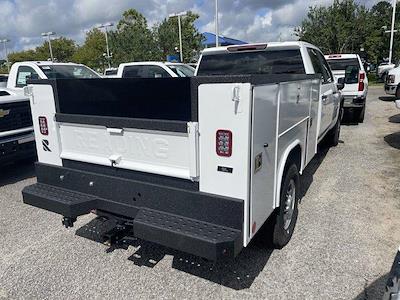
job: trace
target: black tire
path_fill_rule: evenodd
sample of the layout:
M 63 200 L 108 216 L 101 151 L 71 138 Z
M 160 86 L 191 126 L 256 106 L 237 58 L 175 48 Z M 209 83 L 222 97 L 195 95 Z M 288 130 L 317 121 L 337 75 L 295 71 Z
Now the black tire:
M 362 123 L 364 122 L 365 112 L 365 103 L 364 106 L 358 111 L 357 112 L 355 118 L 354 116 L 355 121 L 359 122 L 357 123 Z
M 275 216 L 274 225 L 273 223 L 272 239 L 271 243 L 274 248 L 280 249 L 287 245 L 291 238 L 295 227 L 298 215 L 298 202 L 300 191 L 299 173 L 296 164 L 290 163 L 286 169 L 284 173 L 281 187 L 280 198 L 280 205 Z M 294 188 L 294 197 L 291 198 L 290 207 L 292 207 L 291 212 L 290 222 L 288 222 L 288 201 L 289 201 L 287 196 L 291 188 Z
M 339 142 L 340 132 L 341 122 L 343 111 L 343 109 L 341 109 L 341 111 L 338 117 L 337 121 L 335 125 L 328 133 L 326 137 L 326 141 L 329 146 L 333 146 L 333 147 L 337 146 Z
M 397 98 L 395 99 L 400 99 L 400 84 L 397 88 L 395 97 Z

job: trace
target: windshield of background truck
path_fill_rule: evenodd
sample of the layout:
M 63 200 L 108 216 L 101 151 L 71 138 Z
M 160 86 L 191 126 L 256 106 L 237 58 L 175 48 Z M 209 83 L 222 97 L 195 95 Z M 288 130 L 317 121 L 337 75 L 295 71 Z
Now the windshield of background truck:
M 352 66 L 359 69 L 359 62 L 357 58 L 353 58 L 351 59 L 327 59 L 327 61 L 333 71 L 339 70 L 344 71 L 348 66 Z
M 48 79 L 70 79 L 75 78 L 79 79 L 96 78 L 101 78 L 97 74 L 88 68 L 84 66 L 76 65 L 50 65 L 46 66 L 40 66 L 40 69 L 44 72 Z
M 180 77 L 190 77 L 194 76 L 195 70 L 195 69 L 189 66 L 183 65 L 168 65 L 168 66 L 174 73 Z
M 270 50 L 245 52 L 225 53 L 204 55 L 201 60 L 197 74 L 198 76 L 207 75 L 239 75 L 243 74 L 247 75 L 256 74 L 305 74 L 305 70 L 301 54 L 299 49 L 293 49 L 291 50 Z

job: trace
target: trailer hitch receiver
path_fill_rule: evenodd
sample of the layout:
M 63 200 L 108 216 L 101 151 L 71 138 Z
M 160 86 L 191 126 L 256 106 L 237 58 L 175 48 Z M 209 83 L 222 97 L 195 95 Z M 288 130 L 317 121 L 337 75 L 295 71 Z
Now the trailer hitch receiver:
M 64 217 L 63 218 L 62 223 L 65 228 L 70 228 L 70 227 L 72 228 L 74 223 L 77 219 L 78 218 Z

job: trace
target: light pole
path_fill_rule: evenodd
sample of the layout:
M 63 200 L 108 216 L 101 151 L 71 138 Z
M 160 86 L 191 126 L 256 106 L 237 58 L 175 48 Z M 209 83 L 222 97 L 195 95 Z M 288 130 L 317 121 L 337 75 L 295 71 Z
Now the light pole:
M 109 68 L 111 68 L 111 64 L 110 59 L 111 61 L 112 54 L 110 54 L 108 39 L 108 27 L 112 27 L 114 24 L 111 22 L 107 22 L 109 23 L 102 24 L 96 28 L 100 29 L 105 28 L 106 47 L 106 56 L 108 63 Z
M 390 41 L 389 58 L 389 64 L 393 63 L 392 62 L 393 45 L 394 35 L 395 18 L 396 10 L 396 6 L 397 0 L 393 0 L 393 12 L 392 17 L 391 34 Z
M 180 61 L 183 62 L 183 57 L 182 40 L 182 36 L 181 21 L 181 17 L 187 15 L 187 11 L 183 12 L 172 14 L 169 15 L 169 18 L 177 17 L 178 19 L 178 29 L 179 33 L 180 57 Z
M 49 46 L 50 55 L 52 63 L 53 61 L 54 63 L 54 59 L 52 49 L 50 36 L 57 34 L 54 32 L 44 32 L 46 33 L 41 33 L 41 36 L 46 37 L 47 37 L 48 42 Z
M 218 0 L 215 0 L 215 44 L 217 48 L 219 45 L 219 33 L 218 22 L 219 24 L 218 19 Z
M 5 56 L 7 68 L 9 73 L 10 70 L 10 67 L 8 59 L 8 56 L 6 43 L 11 41 L 8 39 L 2 39 L 1 41 L 0 39 L 0 43 L 3 43 Z

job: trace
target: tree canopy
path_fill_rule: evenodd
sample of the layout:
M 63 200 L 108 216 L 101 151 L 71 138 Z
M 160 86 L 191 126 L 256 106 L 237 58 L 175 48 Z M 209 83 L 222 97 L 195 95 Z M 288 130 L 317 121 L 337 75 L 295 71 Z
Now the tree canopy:
M 176 18 L 166 19 L 150 28 L 146 19 L 142 14 L 134 9 L 129 9 L 123 13 L 121 18 L 114 29 L 108 31 L 108 36 L 110 51 L 112 54 L 111 62 L 113 66 L 117 66 L 123 62 L 161 60 L 165 60 L 168 55 L 177 54 L 175 47 L 179 48 L 178 25 Z M 105 33 L 97 29 L 92 29 L 86 33 L 85 39 L 82 45 L 77 45 L 73 40 L 62 37 L 56 39 L 52 39 L 51 43 L 54 57 L 57 61 L 71 61 L 84 64 L 96 69 L 103 69 L 107 67 L 108 63 L 104 54 L 106 53 L 106 46 Z M 198 31 L 194 25 L 199 16 L 190 12 L 189 11 L 188 15 L 181 18 L 182 24 L 182 34 L 184 61 L 188 62 L 201 48 L 202 35 Z M 48 42 L 44 41 L 42 45 L 37 47 L 33 50 L 27 50 L 18 52 L 10 53 L 8 57 L 11 63 L 28 60 L 46 60 L 50 57 Z
M 309 42 L 317 46 L 325 53 L 359 53 L 363 48 L 369 60 L 373 62 L 378 62 L 388 57 L 390 34 L 385 33 L 385 28 L 390 29 L 393 6 L 388 2 L 384 1 L 379 2 L 369 9 L 353 0 L 334 0 L 331 6 L 316 6 L 310 7 L 307 15 L 295 32 L 300 40 Z M 399 38 L 395 38 L 394 57 L 400 59 L 400 48 Z M 397 6 L 396 15 L 396 27 L 400 29 L 400 8 Z

